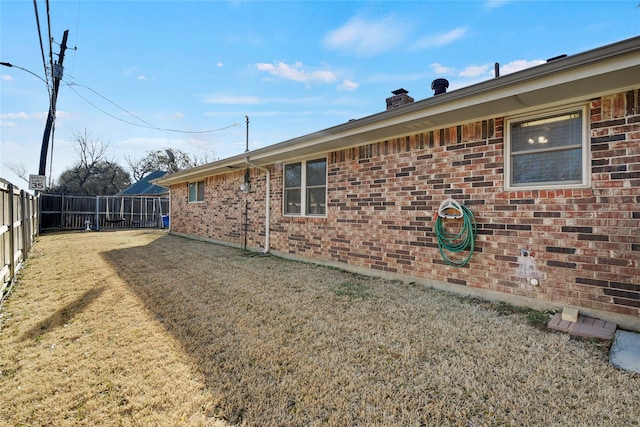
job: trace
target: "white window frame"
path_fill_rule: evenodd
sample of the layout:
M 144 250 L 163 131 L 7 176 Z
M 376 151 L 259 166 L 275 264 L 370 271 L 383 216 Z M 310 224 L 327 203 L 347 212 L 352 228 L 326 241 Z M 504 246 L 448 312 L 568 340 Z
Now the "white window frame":
M 591 176 L 589 124 L 589 111 L 586 105 L 581 103 L 559 108 L 529 113 L 506 118 L 504 127 L 505 133 L 505 140 L 504 149 L 505 153 L 504 162 L 504 184 L 505 190 L 515 190 L 556 189 L 587 188 L 591 187 Z M 513 184 L 511 140 L 511 134 L 512 124 L 530 121 L 543 120 L 548 118 L 552 118 L 580 111 L 582 123 L 581 127 L 582 133 L 580 142 L 582 167 L 582 173 L 580 182 L 566 182 L 562 181 L 554 182 L 545 182 L 526 184 Z M 570 149 L 571 147 L 563 147 L 563 149 Z M 577 148 L 577 142 L 573 148 Z
M 199 203 L 204 202 L 204 194 L 205 182 L 204 180 L 201 180 L 197 181 L 192 181 L 188 183 L 188 202 L 191 203 Z M 192 199 L 191 190 L 192 186 L 194 186 L 194 184 L 196 189 L 195 194 L 195 199 Z M 202 185 L 202 192 L 200 193 L 197 188 L 201 185 Z M 200 200 L 199 196 L 201 194 L 202 198 Z
M 303 217 L 326 218 L 327 210 L 327 200 L 328 162 L 326 157 L 315 157 L 312 158 L 285 163 L 283 166 L 283 172 L 282 187 L 283 191 L 282 200 L 283 200 L 282 207 L 283 216 L 292 217 Z M 324 198 L 324 214 L 319 214 L 309 213 L 309 207 L 307 203 L 307 190 L 310 188 L 319 188 L 323 186 L 307 186 L 307 163 L 315 162 L 318 161 L 325 161 Z M 301 170 L 301 186 L 292 188 L 299 188 L 300 192 L 300 213 L 288 213 L 286 203 L 286 193 L 287 189 L 285 179 L 286 170 L 287 166 L 300 164 Z

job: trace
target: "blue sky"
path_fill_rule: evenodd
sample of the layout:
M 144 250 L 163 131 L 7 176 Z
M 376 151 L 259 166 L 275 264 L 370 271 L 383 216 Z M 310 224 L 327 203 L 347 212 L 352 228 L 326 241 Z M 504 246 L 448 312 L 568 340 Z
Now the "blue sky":
M 134 1 L 50 0 L 49 27 L 45 0 L 37 0 L 45 57 L 49 57 L 48 33 L 54 38 L 52 49 L 56 58 L 64 30 L 69 30 L 68 47 L 64 60 L 64 77 L 59 90 L 52 162 L 54 180 L 77 160 L 73 135 L 87 131 L 93 138 L 109 143 L 109 156 L 125 166 L 125 157 L 140 158 L 148 151 L 173 147 L 209 159 L 226 157 L 244 152 L 246 135 L 245 115 L 249 115 L 249 149 L 263 147 L 383 111 L 391 91 L 404 87 L 417 101 L 432 96 L 431 81 L 443 77 L 450 81 L 449 91 L 492 78 L 495 62 L 500 62 L 502 75 L 538 64 L 561 54 L 571 55 L 640 35 L 640 1 L 301 1 Z M 6 165 L 24 165 L 30 174 L 37 172 L 49 100 L 45 83 L 26 71 L 0 66 L 0 176 L 24 188 L 28 187 Z M 0 5 L 0 59 L 45 77 L 33 1 L 1 0 Z

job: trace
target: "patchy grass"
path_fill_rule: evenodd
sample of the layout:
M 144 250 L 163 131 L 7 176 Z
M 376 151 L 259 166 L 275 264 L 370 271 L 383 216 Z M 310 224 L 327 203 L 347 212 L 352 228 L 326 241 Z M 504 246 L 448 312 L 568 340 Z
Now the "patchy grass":
M 496 302 L 492 304 L 493 309 L 497 311 L 501 315 L 511 315 L 515 314 L 524 316 L 524 317 L 530 325 L 542 330 L 546 330 L 549 321 L 555 313 L 551 311 L 538 310 L 527 307 L 516 306 L 502 302 Z
M 331 289 L 336 296 L 344 296 L 350 298 L 359 299 L 363 299 L 371 297 L 372 295 L 367 286 L 363 283 L 352 281 L 346 281 L 334 285 Z
M 615 370 L 608 363 L 607 349 L 593 342 L 539 329 L 547 314 L 496 303 L 482 303 L 441 292 L 416 284 L 405 284 L 267 256 L 249 256 L 242 251 L 144 230 L 114 232 L 54 234 L 42 236 L 3 312 L 0 342 L 0 422 L 8 425 L 177 426 L 323 426 L 618 425 L 640 425 L 640 375 Z
M 512 316 L 520 318 L 540 330 L 547 331 L 547 325 L 549 321 L 555 313 L 555 311 L 549 310 L 538 310 L 528 307 L 514 305 L 500 301 L 492 302 L 471 296 L 451 294 L 451 297 L 456 299 L 462 303 L 482 306 L 488 309 L 493 310 L 500 316 Z

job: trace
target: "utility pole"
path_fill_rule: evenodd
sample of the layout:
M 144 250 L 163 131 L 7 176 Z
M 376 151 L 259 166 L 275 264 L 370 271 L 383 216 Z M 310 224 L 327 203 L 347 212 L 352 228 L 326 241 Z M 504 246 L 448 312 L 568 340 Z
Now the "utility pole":
M 249 150 L 249 116 L 247 115 L 245 115 L 246 121 L 246 147 L 245 152 L 248 152 Z
M 55 115 L 57 96 L 60 83 L 63 73 L 63 63 L 64 57 L 69 30 L 66 30 L 63 35 L 62 42 L 60 46 L 59 60 L 54 64 L 52 72 L 53 76 L 53 90 L 51 95 L 51 99 L 48 116 L 43 137 L 41 151 L 39 169 L 39 175 L 46 175 L 46 163 L 48 151 L 49 141 L 54 120 L 55 120 Z

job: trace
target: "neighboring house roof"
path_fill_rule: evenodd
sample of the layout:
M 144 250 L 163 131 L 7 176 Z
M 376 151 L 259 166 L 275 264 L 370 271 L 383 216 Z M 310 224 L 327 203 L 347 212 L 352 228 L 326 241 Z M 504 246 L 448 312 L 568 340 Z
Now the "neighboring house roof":
M 300 157 L 324 154 L 331 151 L 399 137 L 477 120 L 516 114 L 539 107 L 579 102 L 616 91 L 622 91 L 637 87 L 640 82 L 640 36 L 582 53 L 551 60 L 544 64 L 421 100 L 409 104 L 276 144 L 182 171 L 157 179 L 155 183 L 168 186 L 174 184 L 195 180 L 247 167 L 248 163 L 263 166 Z
M 119 196 L 145 196 L 164 195 L 169 193 L 168 188 L 153 184 L 149 181 L 161 178 L 167 174 L 166 172 L 158 170 L 147 175 L 126 189 L 116 194 Z

